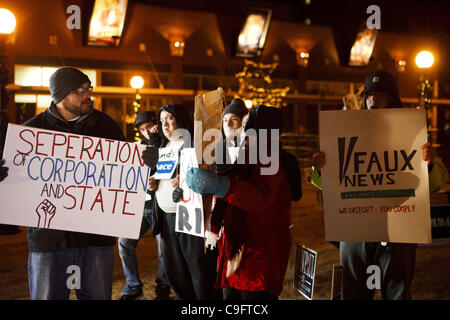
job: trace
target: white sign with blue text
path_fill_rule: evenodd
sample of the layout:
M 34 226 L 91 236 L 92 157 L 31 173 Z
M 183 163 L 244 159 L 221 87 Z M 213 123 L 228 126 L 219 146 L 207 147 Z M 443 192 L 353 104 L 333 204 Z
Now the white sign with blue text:
M 157 180 L 162 180 L 171 179 L 174 171 L 177 166 L 178 160 L 178 150 L 175 148 L 160 148 L 159 151 L 159 157 L 158 162 L 156 166 L 157 171 L 155 173 L 152 177 Z

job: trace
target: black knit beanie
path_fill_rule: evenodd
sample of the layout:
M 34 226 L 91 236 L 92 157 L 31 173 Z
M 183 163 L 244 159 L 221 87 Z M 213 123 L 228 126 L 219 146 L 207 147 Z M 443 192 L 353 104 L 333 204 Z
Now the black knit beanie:
M 388 108 L 397 108 L 402 107 L 402 103 L 399 94 L 397 85 L 393 75 L 386 71 L 380 70 L 371 73 L 367 76 L 364 87 L 364 91 L 360 94 L 364 99 L 363 105 L 362 109 L 367 109 L 366 100 L 367 95 L 375 91 L 384 92 L 387 96 L 388 102 Z
M 226 114 L 231 113 L 236 114 L 241 120 L 248 112 L 248 111 L 243 100 L 236 98 L 225 108 L 222 114 L 222 119 Z
M 49 87 L 51 94 L 53 102 L 57 104 L 67 96 L 71 92 L 79 87 L 84 83 L 88 82 L 90 86 L 91 82 L 86 74 L 77 69 L 69 67 L 61 67 L 54 72 L 51 76 L 49 80 Z
M 136 116 L 135 125 L 134 125 L 136 128 L 141 124 L 145 122 L 149 122 L 150 121 L 154 122 L 154 124 L 157 124 L 156 120 L 156 116 L 155 112 L 151 111 L 144 111 L 142 112 L 141 112 Z

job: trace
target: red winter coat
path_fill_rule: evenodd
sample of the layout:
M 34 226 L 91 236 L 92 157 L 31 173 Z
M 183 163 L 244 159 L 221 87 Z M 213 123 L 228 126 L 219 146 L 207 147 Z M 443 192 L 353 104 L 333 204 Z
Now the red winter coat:
M 285 172 L 280 163 L 280 169 L 276 175 L 260 175 L 260 165 L 255 165 L 248 180 L 242 180 L 237 177 L 230 177 L 231 183 L 229 191 L 223 199 L 228 205 L 225 211 L 224 220 L 225 229 L 219 244 L 218 275 L 216 286 L 223 288 L 231 287 L 239 290 L 256 291 L 266 291 L 277 296 L 281 293 L 285 274 L 289 258 L 291 245 L 289 226 L 291 221 L 289 211 L 291 203 L 291 195 L 289 183 Z M 227 219 L 233 216 L 229 211 L 239 208 L 239 212 L 245 216 L 244 230 L 245 236 L 245 247 L 240 264 L 236 271 L 227 278 L 226 276 L 227 260 L 225 247 L 227 234 L 227 225 L 232 226 Z

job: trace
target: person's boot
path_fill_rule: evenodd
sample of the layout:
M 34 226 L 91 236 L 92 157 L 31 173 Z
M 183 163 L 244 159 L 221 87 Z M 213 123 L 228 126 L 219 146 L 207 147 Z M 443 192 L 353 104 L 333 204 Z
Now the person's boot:
M 159 285 L 159 284 L 155 287 L 155 291 L 156 295 L 155 300 L 170 300 L 170 286 L 164 285 Z
M 122 297 L 118 300 L 139 300 L 143 298 L 143 292 L 141 288 L 139 288 L 137 292 L 135 294 L 127 295 L 122 295 Z

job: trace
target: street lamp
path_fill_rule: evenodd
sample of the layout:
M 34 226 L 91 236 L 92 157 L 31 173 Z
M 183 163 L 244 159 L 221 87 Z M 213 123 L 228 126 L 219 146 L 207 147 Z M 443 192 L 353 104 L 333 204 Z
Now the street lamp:
M 134 119 L 136 119 L 136 117 L 139 112 L 141 105 L 141 96 L 139 93 L 139 89 L 143 88 L 144 83 L 144 79 L 140 76 L 135 76 L 131 78 L 130 83 L 131 87 L 135 89 L 136 91 L 135 101 L 133 102 L 134 114 Z M 134 141 L 140 141 L 139 134 L 137 128 L 134 128 Z
M 10 11 L 8 9 L 0 8 L 0 34 L 10 34 L 14 31 L 16 24 L 16 20 L 14 14 Z
M 15 29 L 16 21 L 14 14 L 10 11 L 0 7 L 0 159 L 2 159 L 3 155 L 4 146 L 9 119 L 6 111 L 7 103 L 6 85 L 8 84 L 9 76 L 5 44 L 8 37 Z M 0 234 L 13 234 L 21 231 L 17 226 L 0 224 Z
M 16 25 L 16 20 L 12 12 L 4 8 L 0 8 L 0 159 L 3 155 L 4 143 L 6 135 L 7 127 L 9 121 L 6 110 L 7 104 L 6 85 L 8 84 L 9 76 L 6 51 L 5 45 L 8 37 L 14 30 Z
M 434 62 L 433 54 L 429 51 L 424 50 L 424 51 L 419 52 L 416 56 L 415 60 L 417 67 L 423 71 L 420 77 L 419 82 L 419 106 L 424 107 L 426 111 L 427 117 L 427 129 L 431 129 L 429 109 L 431 102 L 431 98 L 432 88 L 430 82 L 427 78 L 426 74 L 427 70 L 431 68 Z
M 430 68 L 433 64 L 434 62 L 434 58 L 431 52 L 427 51 L 422 51 L 418 53 L 415 60 L 417 66 L 422 69 L 426 69 Z

